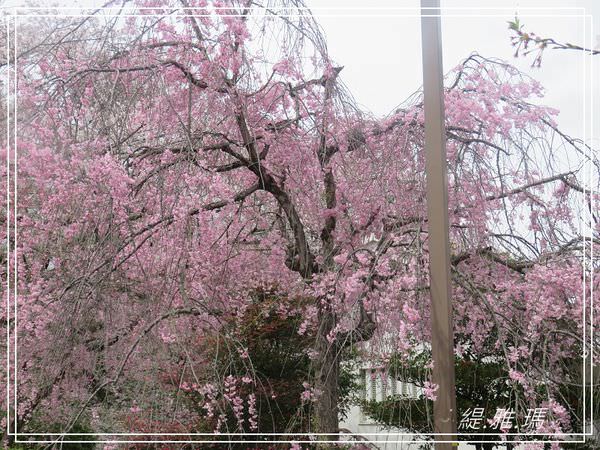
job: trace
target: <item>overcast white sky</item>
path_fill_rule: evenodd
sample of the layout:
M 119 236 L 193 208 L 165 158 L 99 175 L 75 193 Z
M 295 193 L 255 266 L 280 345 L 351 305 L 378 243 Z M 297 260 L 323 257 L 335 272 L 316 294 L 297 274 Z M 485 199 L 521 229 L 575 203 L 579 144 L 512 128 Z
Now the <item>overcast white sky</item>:
M 587 139 L 598 147 L 600 143 L 600 82 L 600 56 L 586 56 L 581 52 L 566 50 L 545 51 L 541 68 L 530 68 L 533 57 L 514 59 L 507 22 L 517 13 L 527 29 L 545 37 L 552 37 L 561 42 L 600 47 L 600 0 L 505 0 L 492 1 L 468 0 L 440 0 L 443 10 L 442 29 L 444 70 L 448 71 L 474 51 L 486 56 L 492 56 L 507 60 L 540 81 L 545 86 L 547 95 L 543 102 L 560 110 L 559 123 L 568 133 L 578 137 L 584 137 L 584 120 L 583 104 L 584 98 L 591 98 L 590 91 L 592 80 L 588 73 L 587 96 L 584 92 L 584 58 L 587 58 L 587 68 L 592 63 L 594 74 L 594 140 L 589 131 L 589 110 L 586 114 L 588 122 Z M 306 0 L 326 32 L 330 53 L 338 64 L 345 66 L 341 76 L 359 102 L 376 114 L 387 114 L 422 84 L 420 19 L 418 15 L 421 0 L 380 0 L 368 3 L 358 0 Z M 587 20 L 573 15 L 592 15 Z M 488 9 L 497 6 L 504 8 L 496 10 Z M 411 8 L 394 10 L 390 8 Z M 563 8 L 584 8 L 579 10 Z
M 527 30 L 532 31 L 543 37 L 552 37 L 559 41 L 600 48 L 600 0 L 440 0 L 443 9 L 442 28 L 444 71 L 449 70 L 474 51 L 489 57 L 497 57 L 508 61 L 537 79 L 545 86 L 547 95 L 543 102 L 560 110 L 559 123 L 562 129 L 575 137 L 587 137 L 587 141 L 600 149 L 600 56 L 587 56 L 582 52 L 567 50 L 546 51 L 541 68 L 530 68 L 533 57 L 514 59 L 507 22 L 518 13 Z M 344 69 L 341 75 L 359 103 L 377 115 L 386 115 L 422 85 L 420 17 L 420 0 L 306 0 L 326 32 L 330 54 Z M 58 4 L 88 6 L 105 3 L 101 0 L 59 0 Z M 594 97 L 594 131 L 590 131 L 591 111 L 583 111 L 584 100 Z M 25 0 L 0 0 L 4 6 L 25 5 Z M 594 80 L 588 72 L 587 87 L 584 83 L 584 66 L 593 66 Z M 590 15 L 587 19 L 576 15 Z M 498 6 L 503 9 L 490 9 Z

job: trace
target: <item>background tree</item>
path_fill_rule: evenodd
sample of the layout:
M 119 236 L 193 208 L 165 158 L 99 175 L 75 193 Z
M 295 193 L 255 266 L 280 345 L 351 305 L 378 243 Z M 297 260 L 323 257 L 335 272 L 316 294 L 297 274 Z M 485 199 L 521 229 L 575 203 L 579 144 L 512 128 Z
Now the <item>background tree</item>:
M 530 31 L 525 31 L 524 26 L 516 16 L 514 21 L 509 21 L 509 28 L 513 34 L 511 38 L 511 44 L 516 48 L 514 57 L 518 57 L 519 55 L 526 56 L 533 52 L 536 55 L 531 65 L 541 67 L 543 52 L 548 48 L 556 50 L 572 50 L 581 51 L 591 55 L 596 55 L 600 54 L 600 49 L 592 49 L 569 43 L 560 42 L 551 37 L 542 37 Z

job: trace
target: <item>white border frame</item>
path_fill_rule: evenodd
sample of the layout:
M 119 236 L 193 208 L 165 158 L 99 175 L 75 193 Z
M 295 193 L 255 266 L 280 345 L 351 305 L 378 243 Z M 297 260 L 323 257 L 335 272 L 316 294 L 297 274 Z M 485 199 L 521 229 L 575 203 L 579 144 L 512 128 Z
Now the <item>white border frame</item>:
M 10 212 L 10 87 L 13 80 L 14 117 L 14 208 L 13 212 L 15 249 L 17 243 L 17 77 L 10 78 L 10 21 L 14 26 L 14 54 L 17 55 L 17 17 L 150 17 L 163 15 L 159 14 L 116 14 L 99 16 L 94 14 L 19 14 L 18 10 L 100 10 L 134 11 L 151 10 L 178 11 L 204 9 L 200 7 L 182 7 L 178 8 L 158 7 L 121 8 L 117 7 L 96 8 L 91 7 L 3 7 L 11 12 L 5 16 L 7 36 L 6 48 L 7 54 L 7 242 L 7 322 L 10 323 Z M 245 440 L 241 441 L 171 440 L 76 440 L 62 441 L 65 436 L 221 436 L 327 436 L 332 434 L 322 433 L 62 433 L 22 433 L 10 431 L 10 326 L 7 326 L 7 435 L 16 437 L 14 443 L 43 443 L 48 444 L 60 441 L 64 443 L 178 443 L 213 443 L 217 444 L 236 443 L 254 444 L 303 443 L 332 443 L 324 440 Z M 509 442 L 514 443 L 552 442 L 559 443 L 585 443 L 585 437 L 594 435 L 593 410 L 593 387 L 590 383 L 590 431 L 586 432 L 586 358 L 589 358 L 591 376 L 593 380 L 593 272 L 590 278 L 590 351 L 586 353 L 586 277 L 584 269 L 583 274 L 583 377 L 583 433 L 504 433 L 503 436 L 545 436 L 570 437 L 581 436 L 583 440 L 556 440 L 544 441 L 526 440 Z M 403 17 L 422 18 L 421 8 L 405 7 L 352 7 L 282 8 L 272 7 L 276 11 L 298 11 L 299 15 L 285 14 L 285 17 L 297 17 L 307 15 L 299 13 L 306 10 L 345 11 L 357 12 L 372 11 L 420 11 L 412 14 L 356 14 L 352 15 L 328 14 L 314 14 L 315 17 L 347 17 L 376 18 Z M 591 136 L 593 136 L 593 92 L 593 62 L 588 65 L 592 94 L 588 105 L 586 93 L 588 85 L 586 64 L 588 52 L 582 51 L 583 65 L 583 143 L 587 144 L 587 117 L 589 107 Z M 583 19 L 584 47 L 593 48 L 593 22 L 591 14 L 520 14 L 519 17 L 577 17 Z M 503 441 L 459 441 L 437 440 L 369 440 L 373 443 L 471 443 L 498 443 Z M 375 433 L 361 433 L 362 436 L 396 435 L 401 436 L 428 436 L 447 435 L 447 433 L 419 433 L 379 432 Z M 463 18 L 497 17 L 506 18 L 503 14 L 440 14 L 424 16 Z M 17 334 L 15 331 L 14 342 L 14 411 L 17 412 Z M 585 7 L 519 7 L 519 11 L 538 10 L 550 11 L 554 10 L 585 11 Z M 17 328 L 17 254 L 15 250 L 14 255 L 14 287 L 14 327 Z M 18 436 L 56 436 L 51 440 L 19 440 Z M 478 7 L 477 10 L 514 11 L 515 7 Z M 590 221 L 590 260 L 593 265 L 593 234 Z M 490 433 L 456 433 L 456 436 L 489 436 Z M 590 23 L 590 45 L 585 44 L 588 19 Z M 442 7 L 441 10 L 470 10 L 466 7 Z M 356 440 L 336 440 L 337 443 L 356 443 Z M 583 256 L 585 262 L 585 246 L 586 236 L 582 233 L 584 245 Z M 589 180 L 592 181 L 592 168 L 589 162 Z M 236 9 L 230 6 L 213 9 L 229 10 Z M 204 17 L 208 14 L 194 14 L 190 17 Z M 341 438 L 348 433 L 337 433 Z M 595 199 L 590 195 L 593 208 Z M 241 14 L 231 14 L 227 16 L 238 16 Z

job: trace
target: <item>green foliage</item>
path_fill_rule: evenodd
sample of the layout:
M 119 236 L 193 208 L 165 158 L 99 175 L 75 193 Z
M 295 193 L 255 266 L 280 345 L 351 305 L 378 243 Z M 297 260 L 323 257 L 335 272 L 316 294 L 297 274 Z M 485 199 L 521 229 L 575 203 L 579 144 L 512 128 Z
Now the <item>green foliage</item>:
M 515 17 L 514 21 L 508 21 L 509 27 L 510 30 L 517 31 L 521 31 L 522 27 L 522 26 L 520 23 L 518 16 L 515 16 Z
M 475 359 L 470 355 L 466 354 L 461 357 L 456 357 L 455 368 L 457 403 L 458 419 L 466 410 L 474 408 L 485 408 L 485 412 L 495 412 L 497 408 L 509 408 L 511 403 L 510 392 L 511 388 L 505 382 L 508 377 L 507 371 L 502 363 L 491 358 Z M 433 402 L 422 395 L 417 398 L 411 398 L 398 395 L 388 397 L 382 401 L 365 401 L 361 404 L 365 412 L 377 422 L 385 426 L 405 428 L 418 433 L 432 433 Z M 427 379 L 429 371 L 427 367 L 431 360 L 430 352 L 421 352 L 412 354 L 407 358 L 396 356 L 390 360 L 389 373 L 401 381 L 422 386 Z M 499 436 L 495 435 L 485 438 L 491 440 L 498 440 Z M 472 440 L 470 436 L 464 440 Z
M 215 361 L 203 376 L 204 381 L 218 383 L 230 376 L 238 379 L 250 375 L 252 383 L 239 385 L 242 397 L 252 393 L 256 396 L 256 406 L 258 413 L 258 430 L 245 429 L 244 432 L 272 433 L 282 432 L 293 433 L 305 433 L 312 430 L 312 402 L 301 402 L 301 396 L 305 388 L 302 384 L 313 380 L 313 369 L 312 362 L 308 355 L 315 339 L 310 329 L 301 334 L 299 330 L 305 318 L 300 312 L 310 299 L 283 299 L 277 293 L 265 290 L 252 292 L 252 301 L 242 314 L 231 318 L 224 330 L 217 335 L 203 339 L 202 347 L 207 353 L 205 360 Z M 359 386 L 354 374 L 357 355 L 352 349 L 343 349 L 339 380 L 339 410 L 343 416 L 356 399 Z M 222 404 L 227 416 L 223 429 L 239 432 L 237 421 L 229 404 L 223 400 Z M 203 397 L 197 393 L 190 393 L 190 405 L 197 410 L 199 417 L 206 417 L 206 412 L 202 409 Z M 212 432 L 216 425 L 216 418 L 203 420 L 196 432 Z M 282 310 L 281 304 L 291 307 L 289 311 Z
M 515 393 L 521 396 L 525 394 L 519 386 L 507 382 L 509 378 L 508 371 L 502 361 L 489 355 L 477 358 L 466 352 L 462 356 L 455 359 L 455 368 L 458 421 L 459 423 L 464 412 L 473 408 L 485 408 L 486 418 L 491 418 L 498 408 L 515 408 Z M 377 422 L 385 426 L 405 428 L 418 433 L 432 433 L 433 402 L 421 395 L 418 399 L 393 395 L 381 401 L 363 401 L 361 405 L 366 413 Z M 583 400 L 581 395 L 582 359 L 569 359 L 566 363 L 571 382 L 562 384 L 557 398 L 561 398 L 561 403 L 569 406 L 571 413 L 571 429 L 577 431 L 582 429 L 581 417 L 583 408 Z M 396 356 L 392 358 L 389 367 L 389 373 L 404 382 L 413 383 L 420 387 L 428 378 L 429 372 L 426 366 L 432 360 L 429 352 L 414 353 L 407 358 Z M 589 438 L 585 443 L 561 444 L 562 448 L 576 450 L 590 450 L 599 448 L 599 442 Z M 464 441 L 480 440 L 499 441 L 499 434 L 483 435 L 464 435 Z M 600 390 L 594 390 L 594 405 L 600 404 Z M 493 448 L 492 444 L 480 444 L 479 448 L 484 449 Z M 539 394 L 543 395 L 545 388 L 543 384 L 538 387 Z M 477 433 L 485 432 L 483 426 Z M 600 408 L 596 407 L 595 416 Z M 458 430 L 463 433 L 467 430 Z

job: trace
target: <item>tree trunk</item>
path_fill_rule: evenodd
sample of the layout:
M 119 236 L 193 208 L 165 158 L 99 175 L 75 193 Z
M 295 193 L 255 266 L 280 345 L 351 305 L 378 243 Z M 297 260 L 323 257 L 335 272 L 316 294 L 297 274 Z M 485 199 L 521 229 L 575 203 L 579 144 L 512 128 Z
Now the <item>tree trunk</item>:
M 328 341 L 327 337 L 335 325 L 334 315 L 329 309 L 321 308 L 319 316 L 319 328 L 317 332 L 316 343 L 317 358 L 315 365 L 315 386 L 317 394 L 315 412 L 315 432 L 320 433 L 332 433 L 327 436 L 319 436 L 317 440 L 327 440 L 336 441 L 339 430 L 339 410 L 338 406 L 339 394 L 338 390 L 340 362 L 339 358 L 338 345 Z M 321 449 L 328 446 L 320 445 Z

